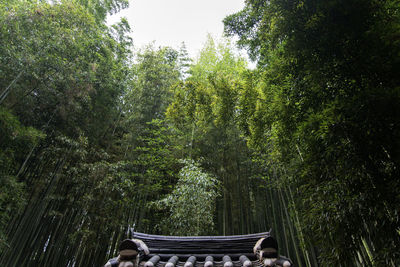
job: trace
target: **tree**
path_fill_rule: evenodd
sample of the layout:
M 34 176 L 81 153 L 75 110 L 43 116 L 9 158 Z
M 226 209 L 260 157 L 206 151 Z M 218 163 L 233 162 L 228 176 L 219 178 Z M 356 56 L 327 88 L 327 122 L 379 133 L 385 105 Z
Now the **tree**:
M 114 108 L 125 84 L 121 82 L 127 75 L 127 59 L 129 51 L 129 43 L 125 42 L 118 43 L 119 39 L 129 30 L 124 22 L 110 30 L 105 29 L 103 25 L 98 25 L 93 18 L 84 8 L 68 3 L 62 5 L 36 4 L 18 4 L 2 8 L 1 49 L 1 76 L 0 85 L 3 90 L 1 96 L 2 105 L 13 110 L 23 124 L 40 129 L 44 127 L 53 128 L 71 137 L 76 137 L 83 133 L 93 140 L 105 135 L 105 130 L 109 128 L 108 122 L 115 118 L 117 112 Z
M 0 25 L 0 69 L 1 105 L 2 135 L 1 160 L 5 159 L 0 166 L 4 204 L 9 210 L 1 214 L 1 231 L 5 231 L 6 239 L 2 240 L 1 265 L 54 266 L 103 264 L 108 251 L 113 251 L 110 235 L 117 239 L 121 234 L 121 224 L 105 216 L 120 207 L 130 204 L 117 192 L 128 191 L 129 182 L 116 174 L 120 167 L 110 160 L 109 149 L 113 141 L 115 122 L 119 114 L 120 97 L 126 89 L 130 65 L 129 57 L 131 41 L 126 35 L 130 27 L 123 21 L 109 29 L 99 22 L 81 5 L 70 2 L 49 4 L 14 1 L 11 5 L 1 4 Z M 21 194 L 22 196 L 10 198 L 9 192 Z M 104 191 L 104 186 L 112 186 L 112 190 Z
M 211 235 L 214 231 L 214 216 L 216 200 L 218 193 L 218 180 L 206 173 L 192 160 L 182 160 L 184 166 L 179 173 L 179 179 L 173 191 L 164 198 L 154 204 L 160 208 L 168 210 L 169 215 L 160 223 L 159 227 L 166 233 L 173 235 Z
M 259 77 L 257 71 L 250 71 L 246 69 L 246 62 L 235 54 L 234 50 L 226 39 L 217 44 L 211 36 L 189 71 L 191 75 L 183 82 L 174 87 L 175 91 L 174 99 L 167 111 L 167 118 L 177 130 L 182 144 L 184 155 L 198 160 L 204 170 L 218 178 L 221 183 L 222 190 L 221 195 L 217 198 L 216 221 L 217 232 L 224 235 L 259 232 L 273 228 L 279 243 L 284 245 L 281 252 L 296 259 L 299 266 L 310 260 L 313 251 L 309 248 L 299 249 L 298 244 L 302 239 L 297 222 L 298 216 L 290 217 L 288 208 L 292 203 L 291 194 L 286 185 L 277 181 L 280 174 L 279 165 L 275 165 L 276 161 L 266 161 L 267 155 L 262 151 L 256 151 L 246 145 L 252 140 L 247 134 L 254 131 L 256 125 L 249 125 L 249 122 L 257 123 L 257 117 L 252 113 L 261 113 Z
M 307 236 L 319 250 L 321 262 L 325 265 L 340 264 L 344 266 L 398 264 L 397 248 L 399 244 L 397 207 L 399 203 L 398 185 L 399 147 L 398 111 L 395 107 L 399 104 L 399 78 L 395 71 L 399 68 L 399 46 L 393 40 L 399 33 L 399 7 L 397 1 L 248 1 L 243 10 L 225 19 L 226 33 L 239 35 L 239 44 L 248 48 L 253 58 L 258 58 L 258 69 L 262 72 L 260 109 L 253 112 L 253 122 L 249 125 L 253 130 L 253 142 L 268 152 L 272 158 L 281 162 L 296 193 L 296 208 L 301 218 L 301 225 Z M 259 142 L 262 135 L 268 142 Z
M 30 127 L 26 127 L 22 126 L 16 117 L 3 108 L 0 108 L 0 188 L 2 188 L 0 195 L 0 204 L 1 208 L 0 213 L 0 249 L 3 250 L 7 244 L 6 239 L 6 232 L 7 226 L 13 214 L 22 208 L 26 201 L 26 190 L 23 184 L 18 178 L 23 168 L 26 149 L 31 149 L 44 137 L 42 133 Z

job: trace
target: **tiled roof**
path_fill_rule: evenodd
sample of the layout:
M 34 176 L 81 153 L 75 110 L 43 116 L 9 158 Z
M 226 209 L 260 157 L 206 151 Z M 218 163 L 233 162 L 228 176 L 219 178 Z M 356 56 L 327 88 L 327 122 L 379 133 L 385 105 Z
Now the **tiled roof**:
M 241 267 L 294 266 L 290 259 L 281 256 L 277 256 L 277 245 L 276 240 L 271 237 L 269 232 L 244 235 L 224 236 L 192 236 L 188 237 L 180 236 L 171 236 L 153 235 L 136 232 L 133 232 L 133 241 L 138 242 L 138 248 L 145 247 L 145 253 L 141 253 L 140 261 L 135 264 L 141 267 Z M 134 266 L 121 264 L 119 267 L 124 266 Z M 275 255 L 266 257 L 264 255 Z M 117 265 L 107 265 L 110 266 L 119 266 Z M 126 241 L 132 242 L 130 239 Z
M 246 235 L 224 236 L 199 236 L 193 237 L 171 236 L 152 235 L 134 232 L 134 238 L 142 240 L 148 247 L 151 255 L 159 255 L 163 259 L 176 255 L 186 258 L 192 255 L 202 259 L 209 255 L 213 256 L 215 258 L 221 258 L 225 255 L 228 255 L 235 259 L 243 255 L 255 260 L 256 258 L 253 252 L 253 247 L 259 239 L 268 235 L 268 232 Z
M 177 236 L 171 236 L 153 235 L 134 232 L 134 238 L 142 240 L 148 247 L 150 252 L 142 262 L 143 267 L 244 267 L 259 267 L 263 266 L 254 253 L 253 249 L 258 240 L 270 235 L 269 232 L 258 233 L 254 234 L 227 236 L 193 236 L 189 237 Z M 174 255 L 178 259 L 175 265 L 166 266 L 169 260 L 174 261 Z M 187 262 L 192 260 L 192 265 Z

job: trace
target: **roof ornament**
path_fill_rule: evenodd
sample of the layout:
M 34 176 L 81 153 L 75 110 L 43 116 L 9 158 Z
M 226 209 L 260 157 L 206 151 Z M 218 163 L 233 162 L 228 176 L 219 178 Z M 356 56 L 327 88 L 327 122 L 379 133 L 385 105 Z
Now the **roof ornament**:
M 135 223 L 132 227 L 128 224 L 127 234 L 126 232 L 128 238 L 122 241 L 119 246 L 119 253 L 118 257 L 111 259 L 106 263 L 105 267 L 138 267 L 141 260 L 146 256 L 150 255 L 150 252 L 146 244 L 142 240 L 133 238 L 134 234 Z M 157 256 L 152 258 L 146 263 L 146 267 L 154 267 L 161 258 Z
M 293 265 L 290 259 L 285 257 L 278 254 L 278 244 L 275 238 L 273 238 L 271 234 L 272 230 L 271 228 L 270 231 L 266 233 L 266 236 L 259 239 L 254 246 L 253 251 L 257 258 L 261 263 L 265 267 L 270 267 L 274 266 L 278 267 L 289 267 Z

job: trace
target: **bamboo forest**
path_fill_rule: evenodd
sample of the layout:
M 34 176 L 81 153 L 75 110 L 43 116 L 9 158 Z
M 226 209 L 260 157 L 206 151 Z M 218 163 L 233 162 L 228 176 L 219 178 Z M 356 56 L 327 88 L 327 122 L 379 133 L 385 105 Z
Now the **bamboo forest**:
M 224 236 L 267 232 L 270 228 L 280 247 L 280 253 L 289 257 L 298 267 L 325 266 L 400 266 L 400 0 L 246 0 L 243 9 L 224 18 L 224 37 L 209 36 L 196 57 L 190 56 L 184 43 L 178 48 L 150 44 L 137 48 L 127 18 L 109 26 L 107 17 L 129 7 L 129 0 L 0 0 L 0 266 L 102 266 L 118 253 L 118 244 L 127 237 L 127 229 L 131 227 L 141 233 L 178 236 Z M 248 57 L 236 52 L 244 50 Z

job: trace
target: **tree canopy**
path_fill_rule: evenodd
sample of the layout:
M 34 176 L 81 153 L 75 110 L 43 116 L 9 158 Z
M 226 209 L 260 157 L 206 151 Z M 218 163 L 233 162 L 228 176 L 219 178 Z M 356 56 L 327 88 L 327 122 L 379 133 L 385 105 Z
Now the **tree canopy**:
M 398 0 L 371 1 L 359 0 L 292 1 L 288 0 L 246 0 L 243 10 L 224 18 L 225 34 L 238 37 L 237 45 L 246 49 L 258 67 L 249 70 L 247 60 L 240 55 L 229 37 L 217 39 L 210 36 L 196 58 L 189 57 L 184 44 L 179 48 L 148 46 L 135 49 L 126 18 L 113 25 L 106 25 L 107 16 L 129 6 L 127 0 L 65 1 L 30 1 L 8 0 L 0 3 L 0 266 L 100 266 L 117 253 L 119 242 L 126 238 L 126 230 L 133 225 L 137 231 L 153 234 L 192 235 L 228 235 L 264 232 L 271 228 L 280 246 L 280 253 L 289 257 L 299 266 L 399 266 L 400 222 L 399 214 L 400 104 L 400 9 Z
M 301 218 L 301 225 L 314 244 L 318 247 L 322 261 L 326 265 L 336 264 L 353 266 L 358 260 L 360 265 L 391 265 L 398 260 L 399 230 L 397 208 L 399 204 L 398 184 L 399 148 L 398 136 L 399 132 L 399 77 L 396 73 L 399 68 L 399 46 L 395 36 L 399 35 L 399 1 L 247 1 L 244 10 L 225 18 L 226 33 L 239 36 L 239 44 L 248 49 L 253 58 L 257 58 L 261 77 L 260 102 L 254 103 L 249 126 L 251 140 L 257 147 L 274 153 L 272 157 L 283 164 L 289 180 L 296 190 L 297 208 Z M 367 253 L 370 261 L 359 260 L 361 253 Z

